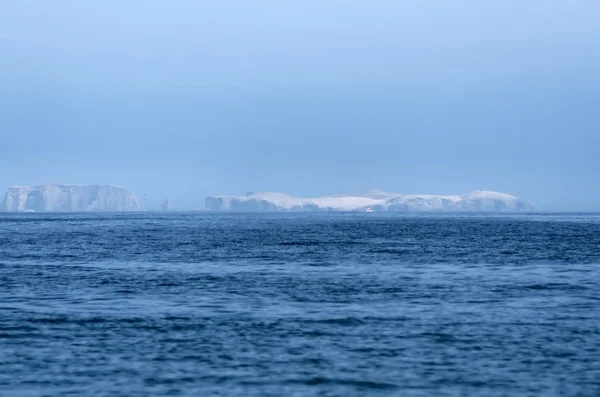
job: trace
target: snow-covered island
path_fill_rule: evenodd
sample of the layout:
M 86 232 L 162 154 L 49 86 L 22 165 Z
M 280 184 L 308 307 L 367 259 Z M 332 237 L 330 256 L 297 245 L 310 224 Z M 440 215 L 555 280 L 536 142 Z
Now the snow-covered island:
M 534 210 L 533 204 L 509 194 L 481 190 L 461 195 L 439 195 L 399 194 L 389 193 L 378 190 L 371 190 L 365 194 L 346 196 L 326 196 L 314 198 L 301 198 L 279 193 L 266 192 L 250 193 L 245 196 L 211 196 L 206 199 L 206 210 L 213 211 L 257 212 L 346 211 L 372 211 L 376 212 L 387 211 L 434 211 L 507 212 L 530 211 Z
M 37 186 L 17 186 L 9 188 L 0 207 L 0 211 L 19 212 L 37 212 L 108 211 L 136 211 L 140 209 L 139 201 L 130 189 L 111 185 L 92 185 L 86 186 L 49 184 Z

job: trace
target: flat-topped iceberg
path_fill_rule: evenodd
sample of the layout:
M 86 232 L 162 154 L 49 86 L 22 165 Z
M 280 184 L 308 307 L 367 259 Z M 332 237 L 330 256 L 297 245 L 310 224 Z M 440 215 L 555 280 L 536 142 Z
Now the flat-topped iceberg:
M 250 193 L 245 196 L 211 196 L 206 198 L 206 210 L 213 211 L 260 212 L 295 211 L 396 211 L 486 211 L 501 212 L 530 211 L 535 208 L 531 203 L 508 194 L 491 191 L 476 191 L 461 195 L 435 195 L 401 194 L 388 193 L 378 190 L 372 190 L 364 194 L 347 196 L 328 196 L 313 198 L 304 198 L 294 197 L 286 194 L 266 192 Z
M 137 211 L 140 207 L 138 200 L 130 189 L 111 185 L 91 185 L 87 186 L 50 184 L 37 186 L 18 186 L 9 188 L 6 193 L 0 210 L 18 212 L 44 212 L 99 211 Z

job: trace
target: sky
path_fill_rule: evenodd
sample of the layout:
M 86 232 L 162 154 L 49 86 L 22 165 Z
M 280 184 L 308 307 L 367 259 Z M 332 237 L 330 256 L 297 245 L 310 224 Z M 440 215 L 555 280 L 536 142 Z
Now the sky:
M 285 192 L 302 196 L 358 193 L 374 187 L 397 193 L 459 194 L 484 188 L 509 193 L 533 201 L 541 211 L 600 211 L 600 18 L 600 2 L 571 0 L 487 1 L 465 0 L 275 1 L 271 0 L 175 1 L 129 0 L 78 1 L 72 0 L 3 0 L 0 4 L 0 190 L 10 186 L 55 183 L 91 184 L 108 183 L 131 187 L 147 209 L 167 198 L 179 209 L 201 208 L 206 195 L 239 194 L 262 190 Z

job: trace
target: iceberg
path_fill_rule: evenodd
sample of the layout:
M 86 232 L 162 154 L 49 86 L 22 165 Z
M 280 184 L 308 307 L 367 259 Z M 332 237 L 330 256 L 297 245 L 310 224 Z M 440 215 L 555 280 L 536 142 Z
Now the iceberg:
M 170 211 L 174 208 L 173 207 L 171 203 L 167 198 L 161 205 L 160 208 L 161 211 Z
M 314 211 L 362 211 L 375 212 L 388 211 L 392 212 L 415 211 L 512 212 L 525 211 L 531 211 L 535 209 L 532 203 L 509 194 L 490 191 L 481 190 L 461 195 L 435 195 L 401 194 L 388 193 L 380 190 L 372 190 L 364 194 L 348 196 L 328 196 L 313 198 L 300 198 L 281 193 L 264 192 L 250 193 L 245 196 L 208 196 L 205 203 L 207 211 L 263 212 L 291 212 Z
M 3 200 L 0 210 L 14 212 L 43 212 L 104 211 L 136 211 L 140 209 L 139 201 L 130 189 L 111 185 L 91 185 L 87 186 L 50 184 L 37 186 L 16 186 L 8 189 Z

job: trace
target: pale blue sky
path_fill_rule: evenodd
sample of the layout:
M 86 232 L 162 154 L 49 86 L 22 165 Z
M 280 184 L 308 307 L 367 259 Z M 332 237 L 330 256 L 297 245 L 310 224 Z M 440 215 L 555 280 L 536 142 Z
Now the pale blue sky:
M 250 190 L 283 191 L 298 195 L 359 192 L 372 187 L 407 193 L 461 193 L 481 188 L 519 194 L 547 210 L 600 210 L 600 1 L 432 1 L 337 1 L 333 0 L 273 1 L 128 1 L 4 0 L 0 7 L 0 188 L 18 184 L 65 183 L 112 183 L 130 186 L 150 207 L 167 197 L 181 208 L 200 207 L 206 194 L 243 194 Z

